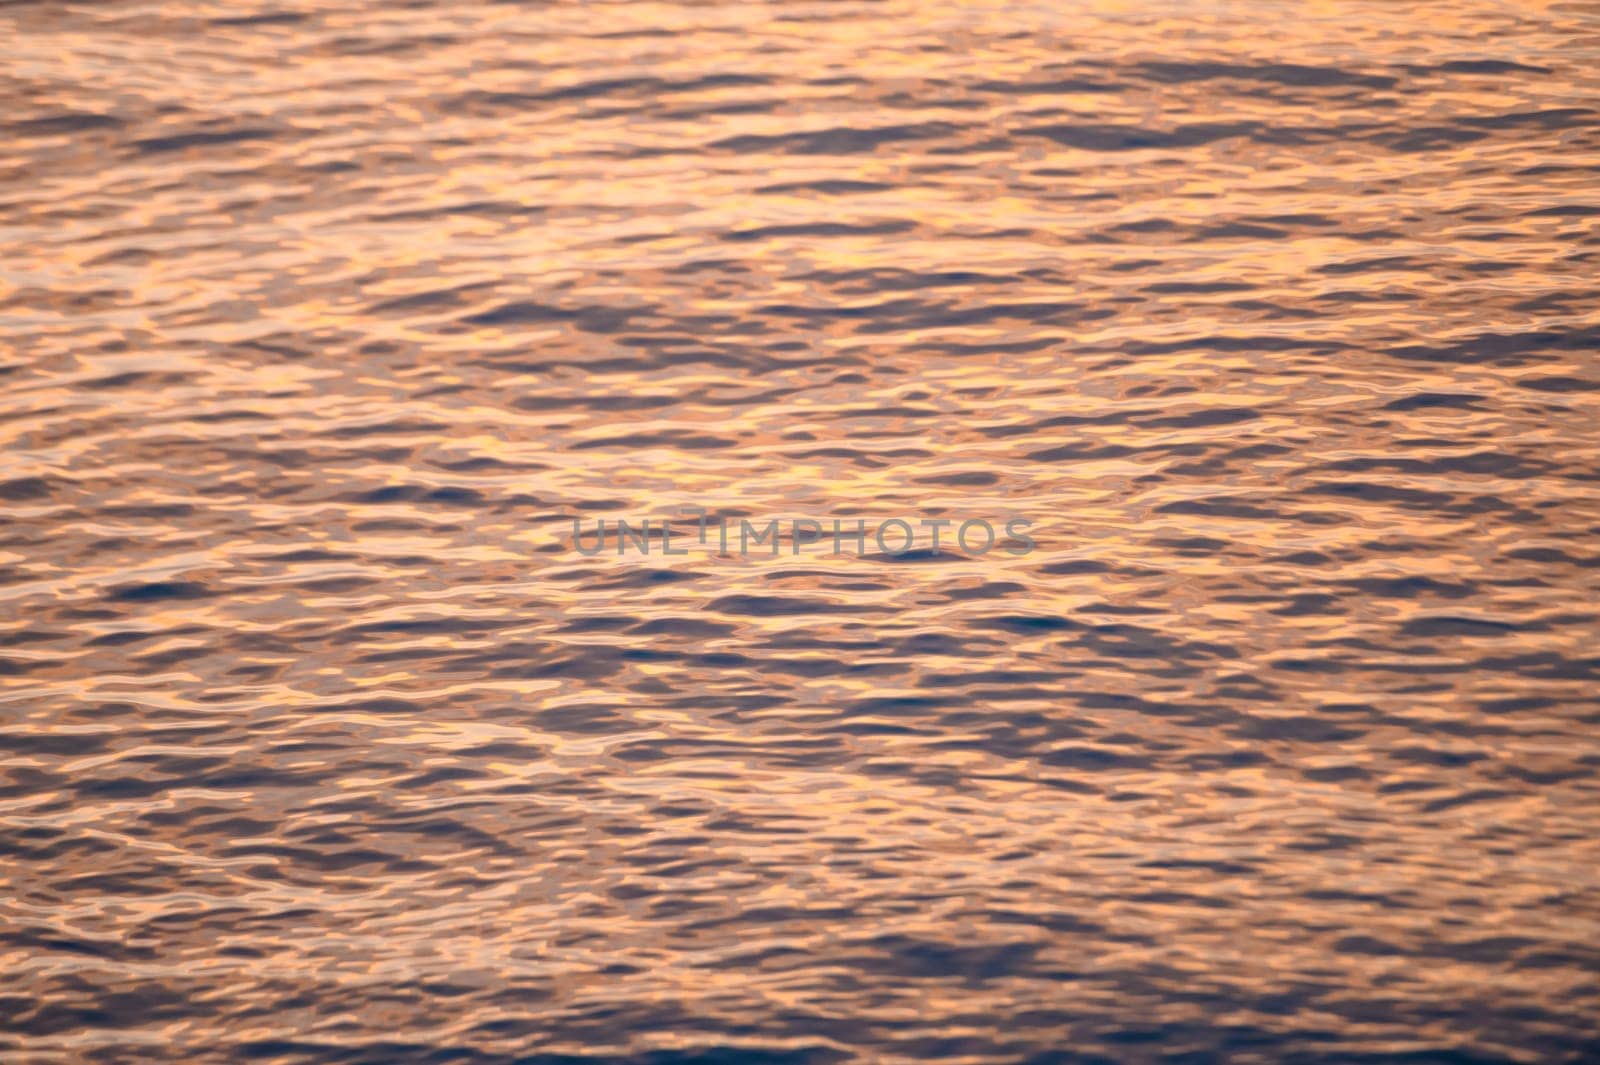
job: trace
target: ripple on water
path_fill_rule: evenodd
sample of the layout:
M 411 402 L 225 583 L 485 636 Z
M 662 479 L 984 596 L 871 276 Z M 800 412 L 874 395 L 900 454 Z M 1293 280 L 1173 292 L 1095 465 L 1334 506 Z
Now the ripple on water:
M 1594 178 L 1600 167 L 1593 14 L 1579 5 L 1270 6 L 873 4 L 532 6 L 427 2 L 185 10 L 130 2 L 0 5 L 6 268 L 0 299 L 0 857 L 1 1056 L 41 1062 L 333 1062 L 1518 1061 L 1583 1060 L 1597 1045 L 1597 618 L 1600 517 Z M 786 534 L 775 557 L 579 555 L 570 520 L 665 518 L 692 543 L 695 505 L 727 519 L 953 519 L 940 550 L 830 552 L 827 533 Z M 961 520 L 1032 518 L 1032 553 L 950 547 Z

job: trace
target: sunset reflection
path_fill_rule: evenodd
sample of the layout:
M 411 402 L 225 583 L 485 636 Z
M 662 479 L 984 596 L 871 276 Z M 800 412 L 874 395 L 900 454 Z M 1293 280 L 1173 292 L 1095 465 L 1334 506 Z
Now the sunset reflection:
M 0 310 L 0 1057 L 9 1062 L 544 1063 L 1580 1061 L 1594 1055 L 1600 1006 L 1599 704 L 1600 328 L 1596 290 L 1600 21 L 1583 3 L 955 3 L 158 3 L 1 5 Z M 684 554 L 578 550 L 573 525 L 671 519 Z M 908 523 L 912 551 L 794 542 L 795 519 Z M 739 522 L 780 525 L 778 550 L 738 551 Z M 959 546 L 954 532 L 977 518 L 998 532 L 990 550 Z M 697 540 L 695 515 L 736 530 L 732 548 Z M 1028 550 L 1007 551 L 1009 520 L 1031 521 Z

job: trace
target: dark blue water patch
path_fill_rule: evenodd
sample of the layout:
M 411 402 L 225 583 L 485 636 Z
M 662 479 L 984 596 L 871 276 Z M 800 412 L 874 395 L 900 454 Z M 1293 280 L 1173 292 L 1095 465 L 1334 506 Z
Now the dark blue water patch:
M 1563 218 L 1586 218 L 1600 216 L 1600 206 L 1589 204 L 1560 204 L 1536 209 L 1525 213 L 1523 217 L 1532 218 L 1552 217 Z M 1525 305 L 1535 309 L 1540 305 L 1532 303 Z
M 1381 134 L 1373 138 L 1374 142 L 1393 151 L 1405 153 L 1417 153 L 1443 150 L 1484 140 L 1491 136 L 1487 131 L 1457 126 L 1433 126 Z
M 687 640 L 718 639 L 730 637 L 739 631 L 736 625 L 707 621 L 696 618 L 679 616 L 675 617 L 661 617 L 646 621 L 634 619 L 618 619 L 629 622 L 627 629 L 630 635 L 645 636 L 668 636 Z
M 1450 60 L 1433 67 L 1414 68 L 1426 72 L 1436 70 L 1441 72 L 1492 75 L 1525 74 L 1547 75 L 1554 72 L 1552 68 L 1534 64 L 1501 60 L 1476 59 L 1478 60 Z
M 906 220 L 892 219 L 879 222 L 863 223 L 825 222 L 782 224 L 724 231 L 719 239 L 732 242 L 756 241 L 781 237 L 860 237 L 883 236 L 907 233 L 916 228 L 916 223 Z
M 1002 615 L 980 619 L 974 623 L 975 627 L 996 629 L 1023 635 L 1029 635 L 1083 629 L 1083 624 L 1061 616 Z
M 227 27 L 238 26 L 256 26 L 293 25 L 306 21 L 310 16 L 304 12 L 288 11 L 273 11 L 269 10 L 246 15 L 217 17 L 210 20 L 212 25 Z
M 1600 380 L 1595 380 L 1563 375 L 1554 375 L 1519 379 L 1516 383 L 1518 387 L 1539 392 L 1561 393 L 1600 392 Z
M 713 141 L 708 147 L 714 150 L 755 154 L 770 152 L 807 155 L 844 155 L 873 152 L 885 145 L 922 140 L 941 139 L 959 132 L 962 127 L 946 122 L 921 123 L 875 127 L 834 127 L 820 130 L 781 134 L 745 134 Z
M 1089 122 L 1022 127 L 1014 132 L 1020 136 L 1044 138 L 1064 146 L 1094 151 L 1124 151 L 1189 148 L 1231 139 L 1256 137 L 1262 133 L 1262 126 L 1257 122 L 1207 123 L 1194 123 L 1167 130 Z
M 775 194 L 812 193 L 829 196 L 841 196 L 894 190 L 898 187 L 889 183 L 848 179 L 819 179 L 812 181 L 788 182 L 762 186 L 753 191 L 762 194 Z
M 1282 520 L 1290 516 L 1278 510 L 1260 506 L 1244 499 L 1225 497 L 1214 497 L 1207 499 L 1183 500 L 1161 505 L 1155 509 L 1157 513 L 1209 517 L 1241 518 L 1259 520 Z
M 173 600 L 190 600 L 208 598 L 223 593 L 200 582 L 172 580 L 125 585 L 113 590 L 108 596 L 111 600 L 126 602 L 139 602 Z
M 339 501 L 363 505 L 374 505 L 400 503 L 436 504 L 450 506 L 475 507 L 484 503 L 484 496 L 478 490 L 460 486 L 432 487 L 421 485 L 390 485 L 381 488 L 341 495 Z
M 1535 623 L 1524 622 L 1520 623 L 1504 622 L 1491 619 L 1449 616 L 1431 616 L 1411 620 L 1401 626 L 1401 634 L 1408 636 L 1428 637 L 1441 636 L 1498 637 L 1525 631 L 1537 631 L 1538 627 Z
M 1460 599 L 1482 594 L 1483 588 L 1476 582 L 1447 581 L 1419 575 L 1405 577 L 1348 579 L 1339 581 L 1339 585 L 1361 595 L 1376 598 L 1389 598 L 1412 599 L 1431 596 L 1447 599 Z
M 766 617 L 799 616 L 821 613 L 854 613 L 871 612 L 869 608 L 848 605 L 820 599 L 785 596 L 730 595 L 717 598 L 708 605 L 708 609 L 722 613 L 738 616 Z
M 591 586 L 597 590 L 646 589 L 705 579 L 707 573 L 687 569 L 633 568 L 625 572 L 607 576 L 605 580 L 594 582 Z
M 1211 281 L 1206 282 L 1156 282 L 1142 287 L 1141 291 L 1157 295 L 1180 294 L 1212 294 L 1253 291 L 1257 286 L 1241 282 Z
M 163 153 L 198 148 L 226 145 L 277 138 L 286 135 L 284 130 L 261 127 L 244 127 L 227 130 L 198 130 L 184 133 L 136 140 L 131 143 L 134 148 L 145 153 Z
M 1367 503 L 1391 504 L 1412 509 L 1427 510 L 1447 510 L 1458 503 L 1458 497 L 1452 493 L 1431 491 L 1381 483 L 1351 481 L 1347 482 L 1312 484 L 1301 491 L 1308 495 L 1322 495 Z
M 1464 474 L 1518 480 L 1524 480 L 1550 475 L 1554 467 L 1548 461 L 1501 451 L 1477 451 L 1465 455 L 1439 456 L 1422 459 L 1394 456 L 1346 459 L 1320 465 L 1319 469 L 1348 473 L 1371 473 L 1383 471 L 1414 476 L 1431 476 Z M 1438 441 L 1439 445 L 1460 446 L 1458 441 Z M 1372 487 L 1372 492 L 1381 494 L 1384 485 Z M 1325 486 L 1335 491 L 1342 490 L 1336 485 Z
M 1463 410 L 1467 411 L 1481 409 L 1478 405 L 1483 401 L 1483 397 L 1475 394 L 1422 392 L 1394 400 L 1385 405 L 1384 409 L 1396 411 L 1431 410 Z
M 0 482 L 0 499 L 12 502 L 31 502 L 50 499 L 65 482 L 52 478 L 32 476 Z
M 74 134 L 106 129 L 120 129 L 127 124 L 126 120 L 114 114 L 94 112 L 62 112 L 55 114 L 12 121 L 6 125 L 8 131 L 18 136 L 52 136 L 66 134 Z
M 608 448 L 637 449 L 667 447 L 690 451 L 705 450 L 718 450 L 738 446 L 739 440 L 684 430 L 664 430 L 651 433 L 637 433 L 602 439 L 581 441 L 572 445 L 573 450 L 578 451 Z
M 1535 330 L 1507 333 L 1487 331 L 1457 343 L 1436 345 L 1413 344 L 1390 348 L 1386 353 L 1395 358 L 1414 361 L 1473 364 L 1478 363 L 1491 363 L 1504 366 L 1522 365 L 1529 361 L 1528 356 L 1543 352 L 1592 351 L 1600 347 L 1600 328 L 1586 327 L 1569 330 Z
M 1125 68 L 1137 76 L 1164 83 L 1182 83 L 1214 80 L 1257 81 L 1297 87 L 1335 86 L 1382 90 L 1396 87 L 1401 79 L 1395 75 L 1371 73 L 1339 67 L 1276 62 L 1231 63 L 1211 61 L 1150 61 L 1130 64 Z
M 1464 116 L 1457 121 L 1468 126 L 1490 130 L 1533 128 L 1544 130 L 1594 130 L 1600 118 L 1600 111 L 1588 108 L 1555 108 L 1532 111 L 1511 112 L 1488 116 L 1474 115 Z
M 568 410 L 578 407 L 590 410 L 610 412 L 621 411 L 652 410 L 678 405 L 689 401 L 687 397 L 677 395 L 603 394 L 589 394 L 576 399 L 562 396 L 525 396 L 513 401 L 512 406 L 517 409 L 531 411 Z

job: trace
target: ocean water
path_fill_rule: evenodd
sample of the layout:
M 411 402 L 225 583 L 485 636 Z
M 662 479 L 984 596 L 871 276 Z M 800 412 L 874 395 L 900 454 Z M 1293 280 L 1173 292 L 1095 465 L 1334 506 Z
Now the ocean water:
M 0 4 L 0 1058 L 9 1063 L 640 1064 L 1600 1061 L 1600 5 L 1592 2 L 827 2 L 823 3 L 129 2 Z M 580 554 L 572 524 L 692 513 L 733 520 L 1030 520 L 1034 550 L 798 551 Z

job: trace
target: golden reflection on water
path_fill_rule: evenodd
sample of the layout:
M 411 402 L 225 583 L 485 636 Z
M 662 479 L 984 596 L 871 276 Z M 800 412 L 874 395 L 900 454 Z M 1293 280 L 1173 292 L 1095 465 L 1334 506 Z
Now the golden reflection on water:
M 1135 3 L 290 4 L 18 4 L 0 8 L 0 311 L 0 870 L 0 1052 L 19 1061 L 552 1062 L 1579 1060 L 1597 1045 L 1596 468 L 1597 7 L 1593 4 Z M 570 519 L 660 518 L 696 505 L 738 519 L 1032 518 L 1038 551 L 895 559 L 814 549 L 768 557 L 579 555 Z

